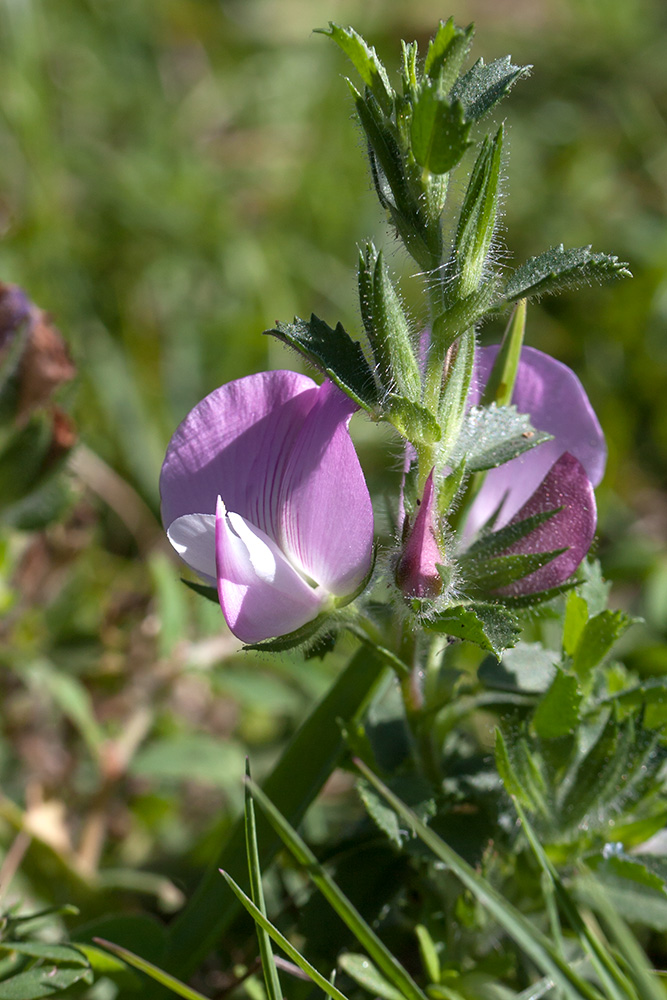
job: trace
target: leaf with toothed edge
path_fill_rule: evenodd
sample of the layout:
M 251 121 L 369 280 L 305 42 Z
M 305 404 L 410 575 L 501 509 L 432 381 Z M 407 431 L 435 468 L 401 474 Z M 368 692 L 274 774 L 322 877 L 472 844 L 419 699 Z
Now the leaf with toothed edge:
M 452 91 L 452 97 L 459 99 L 463 105 L 467 120 L 476 120 L 480 118 L 505 96 L 517 81 L 530 74 L 531 66 L 518 67 L 512 64 L 510 55 L 486 64 L 481 58 L 455 84 Z
M 350 27 L 345 28 L 330 21 L 328 29 L 315 29 L 315 32 L 330 37 L 349 58 L 365 84 L 371 91 L 385 114 L 391 114 L 394 100 L 394 92 L 385 68 L 374 49 L 355 30 Z
M 514 405 L 502 406 L 493 403 L 487 407 L 472 407 L 466 416 L 455 448 L 449 458 L 449 464 L 455 465 L 464 459 L 467 472 L 484 471 L 501 465 L 543 443 L 552 439 L 553 435 L 533 428 L 529 415 L 520 413 Z
M 484 603 L 453 606 L 424 621 L 424 626 L 427 631 L 451 636 L 469 641 L 499 657 L 503 651 L 515 645 L 520 633 L 516 617 L 508 610 L 500 605 Z
M 334 329 L 313 314 L 308 322 L 297 317 L 292 324 L 277 323 L 276 328 L 265 331 L 298 351 L 332 380 L 335 384 L 361 407 L 372 413 L 377 412 L 380 402 L 379 392 L 370 365 L 358 341 L 353 341 L 340 323 Z
M 505 300 L 509 302 L 519 299 L 553 293 L 586 282 L 596 281 L 601 282 L 632 276 L 627 264 L 614 255 L 592 252 L 591 245 L 565 250 L 561 244 L 528 260 L 515 271 L 508 280 L 504 293 Z

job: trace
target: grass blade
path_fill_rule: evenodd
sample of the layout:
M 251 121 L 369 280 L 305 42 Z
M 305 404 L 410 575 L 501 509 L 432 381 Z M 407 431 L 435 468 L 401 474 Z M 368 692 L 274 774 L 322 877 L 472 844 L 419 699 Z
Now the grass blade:
M 609 1000 L 637 1000 L 637 995 L 632 985 L 616 964 L 601 942 L 586 924 L 562 882 L 556 870 L 549 860 L 531 826 L 519 801 L 512 795 L 513 802 L 532 851 L 550 885 L 555 898 L 579 939 L 581 947 L 587 954 Z
M 380 781 L 361 760 L 355 760 L 356 766 L 406 822 L 410 825 L 414 832 L 461 881 L 535 964 L 562 992 L 562 996 L 568 1000 L 601 1000 L 600 993 L 575 973 L 542 932 L 534 926 L 525 916 L 509 903 L 485 880 Z
M 143 972 L 156 982 L 166 987 L 173 993 L 188 1000 L 209 1000 L 204 995 L 186 985 L 168 973 L 125 948 L 101 938 L 96 937 L 92 940 L 100 946 L 110 951 L 129 965 Z
M 249 779 L 245 787 L 245 827 L 246 845 L 252 900 L 265 917 L 266 911 L 258 849 L 253 798 Z M 260 924 L 256 924 L 260 956 L 268 1000 L 282 1000 L 282 992 L 272 950 L 270 937 Z M 249 763 L 246 759 L 246 776 L 250 778 Z
M 264 785 L 265 791 L 292 823 L 298 823 L 334 768 L 343 748 L 341 724 L 349 726 L 362 715 L 386 668 L 383 659 L 365 644 L 353 657 L 322 701 L 316 706 L 297 732 Z M 239 916 L 240 908 L 234 905 L 221 908 L 218 869 L 224 868 L 240 875 L 245 866 L 245 840 L 244 823 L 242 817 L 233 827 L 214 865 L 210 867 L 192 897 L 169 928 L 169 967 L 185 976 L 194 971 Z M 257 819 L 257 840 L 260 863 L 265 868 L 281 843 L 263 816 Z
M 264 793 L 249 781 L 258 803 L 283 842 L 299 863 L 305 867 L 310 877 L 329 903 L 353 934 L 385 977 L 409 1000 L 426 1000 L 425 995 L 409 974 L 391 953 L 328 873 L 319 863 L 310 849 Z
M 228 873 L 222 870 L 220 872 L 238 899 L 255 921 L 289 957 L 318 986 L 333 1000 L 348 1000 L 339 990 L 313 967 L 267 918 L 255 905 L 231 877 Z

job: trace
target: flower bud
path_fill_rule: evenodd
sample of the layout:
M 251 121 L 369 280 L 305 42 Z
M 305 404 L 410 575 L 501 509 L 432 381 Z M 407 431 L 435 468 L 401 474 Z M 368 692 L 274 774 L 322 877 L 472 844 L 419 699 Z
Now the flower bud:
M 432 470 L 424 486 L 424 492 L 412 527 L 407 536 L 402 553 L 396 569 L 396 582 L 406 597 L 423 599 L 436 598 L 443 588 L 443 580 L 438 567 L 444 563 L 444 557 L 441 551 L 439 541 L 439 531 L 435 518 L 435 499 Z

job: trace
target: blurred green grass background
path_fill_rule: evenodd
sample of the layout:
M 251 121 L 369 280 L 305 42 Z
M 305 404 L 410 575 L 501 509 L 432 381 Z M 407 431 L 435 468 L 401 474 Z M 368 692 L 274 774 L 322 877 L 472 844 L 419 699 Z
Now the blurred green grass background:
M 606 572 L 617 582 L 616 599 L 648 620 L 628 655 L 641 672 L 667 671 L 667 495 L 667 8 L 662 0 L 450 0 L 449 5 L 419 0 L 0 0 L 0 280 L 19 283 L 53 317 L 69 342 L 80 378 L 64 395 L 86 450 L 74 465 L 74 502 L 65 521 L 39 537 L 2 533 L 6 617 L 2 639 L 4 736 L 0 767 L 6 793 L 27 808 L 56 798 L 65 804 L 55 851 L 69 894 L 91 901 L 74 877 L 96 875 L 101 861 L 132 870 L 144 864 L 195 866 L 221 832 L 216 810 L 238 802 L 242 748 L 252 747 L 267 763 L 336 667 L 292 659 L 258 660 L 253 673 L 224 636 L 219 611 L 187 594 L 157 541 L 158 473 L 169 435 L 191 406 L 220 383 L 269 367 L 295 367 L 298 360 L 261 333 L 277 320 L 312 312 L 359 332 L 355 272 L 358 243 L 369 236 L 387 247 L 417 329 L 425 322 L 419 284 L 379 215 L 343 75 L 350 70 L 336 47 L 311 31 L 332 20 L 358 28 L 396 68 L 401 37 L 426 43 L 441 16 L 478 24 L 473 56 L 490 60 L 507 54 L 535 68 L 495 113 L 509 125 L 505 213 L 496 253 L 508 268 L 560 241 L 618 254 L 631 265 L 635 280 L 546 300 L 529 311 L 529 342 L 569 363 L 580 374 L 609 439 L 610 467 L 600 493 L 600 552 Z M 396 483 L 397 453 L 387 437 L 357 417 L 355 431 L 369 479 L 379 495 Z M 51 868 L 37 846 L 26 861 L 28 882 Z M 5 801 L 3 841 L 10 837 L 14 815 Z M 53 875 L 44 895 L 59 896 Z M 454 183 L 454 205 L 466 181 Z

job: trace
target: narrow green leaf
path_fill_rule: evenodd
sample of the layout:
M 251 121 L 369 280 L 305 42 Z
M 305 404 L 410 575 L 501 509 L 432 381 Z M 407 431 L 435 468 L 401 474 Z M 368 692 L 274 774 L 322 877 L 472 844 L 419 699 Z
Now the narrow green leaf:
M 19 973 L 0 983 L 0 1000 L 38 1000 L 42 998 L 60 996 L 70 987 L 82 982 L 91 985 L 93 980 L 93 975 L 90 969 L 79 966 L 75 968 L 41 965 Z
M 580 595 L 574 592 L 569 595 L 566 606 L 563 630 L 563 649 L 566 655 L 572 657 L 575 651 L 583 630 L 588 620 L 588 606 L 586 600 Z
M 497 770 L 507 793 L 525 804 L 529 808 L 533 808 L 534 803 L 532 797 L 522 782 L 509 755 L 507 744 L 501 730 L 497 727 L 495 733 L 495 757 Z
M 181 582 L 194 592 L 215 604 L 219 604 L 219 599 L 216 587 L 203 584 L 183 578 L 181 578 Z
M 468 585 L 473 586 L 481 591 L 493 593 L 501 588 L 526 577 L 546 565 L 567 549 L 563 548 L 544 553 L 529 553 L 513 555 L 499 556 L 476 563 L 471 560 L 465 562 L 466 581 Z M 459 560 L 462 565 L 464 560 Z
M 544 739 L 553 739 L 574 732 L 578 725 L 580 718 L 580 709 L 583 696 L 575 676 L 558 669 L 551 685 L 538 704 L 533 719 L 533 726 L 538 736 Z
M 403 1000 L 403 994 L 388 982 L 373 963 L 365 955 L 348 952 L 341 955 L 338 960 L 339 966 L 360 986 L 374 997 L 378 997 L 382 1000 Z
M 461 210 L 454 251 L 454 260 L 459 279 L 457 294 L 462 298 L 477 290 L 483 275 L 486 259 L 493 237 L 497 217 L 500 171 L 504 132 L 502 125 L 492 139 L 485 137 L 473 169 Z
M 514 405 L 498 406 L 495 402 L 488 406 L 475 406 L 470 408 L 464 421 L 455 447 L 449 457 L 449 463 L 455 465 L 464 460 L 467 472 L 480 472 L 499 466 L 553 438 L 550 434 L 533 428 L 528 414 L 520 413 Z
M 363 38 L 355 30 L 350 27 L 345 28 L 330 21 L 328 29 L 315 29 L 316 33 L 323 34 L 333 39 L 353 64 L 366 86 L 370 89 L 386 115 L 390 115 L 393 109 L 394 93 L 385 68 L 373 47 L 369 46 Z
M 85 955 L 74 946 L 54 944 L 38 941 L 28 941 L 6 940 L 0 942 L 0 951 L 9 951 L 28 956 L 57 963 L 64 963 L 88 967 L 89 963 Z
M 299 863 L 305 867 L 312 880 L 384 975 L 409 1000 L 425 1000 L 425 996 L 411 977 L 386 947 L 332 878 L 319 863 L 315 856 L 295 830 L 285 819 L 270 800 L 258 787 L 251 783 L 253 793 L 258 803 L 283 842 Z
M 262 876 L 260 867 L 253 799 L 249 781 L 245 783 L 245 823 L 246 845 L 252 900 L 265 917 L 266 911 L 262 883 Z M 284 1000 L 279 978 L 272 951 L 270 937 L 258 923 L 256 929 L 263 974 L 268 1000 Z M 249 762 L 246 758 L 246 777 L 250 778 Z
M 431 983 L 440 983 L 441 971 L 440 963 L 436 947 L 432 938 L 427 928 L 422 924 L 416 924 L 415 931 L 419 946 L 421 960 L 427 975 Z
M 339 322 L 334 330 L 313 314 L 309 322 L 296 318 L 292 324 L 278 323 L 275 329 L 265 331 L 298 351 L 325 374 L 348 395 L 364 409 L 373 412 L 378 408 L 379 396 L 373 373 L 358 341 L 353 341 Z
M 388 370 L 382 370 L 382 379 L 383 383 L 416 404 L 421 394 L 421 378 L 411 338 L 409 325 L 399 297 L 394 287 L 385 264 L 383 253 L 378 252 L 373 277 L 373 342 L 382 345 L 377 356 L 380 362 L 388 365 Z
M 576 646 L 573 657 L 573 669 L 579 677 L 584 678 L 588 676 L 593 667 L 602 661 L 618 638 L 637 620 L 621 611 L 605 610 L 592 618 L 587 622 L 582 631 Z
M 367 643 L 352 658 L 320 703 L 315 706 L 287 747 L 263 786 L 265 792 L 292 824 L 297 824 L 333 770 L 344 748 L 341 726 L 351 726 L 364 712 L 386 669 L 384 660 Z M 221 908 L 218 868 L 223 867 L 242 874 L 245 867 L 245 838 L 244 825 L 242 817 L 231 829 L 217 859 L 204 876 L 196 892 L 169 927 L 168 950 L 169 967 L 184 977 L 191 974 L 239 916 L 239 908 L 231 904 Z M 262 816 L 257 820 L 257 838 L 260 863 L 264 868 L 269 864 L 281 841 Z
M 485 283 L 465 297 L 458 300 L 436 318 L 433 323 L 431 335 L 432 342 L 438 345 L 442 344 L 442 350 L 446 350 L 466 331 L 476 324 L 488 311 L 496 295 L 497 289 L 497 282 L 493 280 Z
M 469 137 L 471 124 L 464 119 L 463 108 L 459 101 L 450 102 L 443 96 L 437 84 L 426 80 L 421 88 L 413 109 L 411 127 L 411 147 L 415 159 L 420 166 L 434 174 L 443 174 L 452 170 L 460 161 L 471 144 Z
M 617 256 L 601 253 L 593 253 L 591 246 L 587 246 L 565 250 L 562 243 L 527 261 L 512 274 L 506 285 L 504 294 L 507 301 L 543 295 L 560 291 L 565 288 L 574 286 L 594 280 L 602 282 L 632 276 L 626 263 L 619 261 Z
M 466 119 L 477 120 L 485 114 L 499 101 L 504 97 L 518 80 L 530 74 L 531 66 L 518 67 L 512 64 L 510 55 L 487 64 L 480 58 L 466 74 L 461 77 L 454 86 L 452 96 L 460 100 L 464 108 Z
M 520 521 L 507 525 L 500 529 L 484 534 L 468 548 L 462 558 L 464 562 L 468 560 L 473 561 L 487 559 L 500 554 L 512 545 L 532 533 L 536 528 L 545 523 L 559 511 L 556 510 L 539 512 Z
M 429 44 L 424 66 L 425 75 L 435 82 L 443 94 L 447 94 L 455 83 L 464 60 L 470 48 L 475 29 L 472 24 L 464 29 L 455 26 L 452 16 L 445 22 L 441 20 L 435 35 Z
M 577 936 L 582 949 L 587 955 L 600 980 L 606 1000 L 635 1000 L 636 996 L 632 984 L 622 972 L 608 951 L 583 919 L 574 901 L 565 887 L 558 873 L 546 854 L 519 802 L 515 800 L 514 804 L 530 846 L 560 906 Z
M 515 384 L 525 332 L 526 316 L 526 301 L 522 298 L 513 310 L 502 339 L 501 345 L 485 387 L 481 402 L 484 406 L 494 402 L 499 406 L 510 405 Z
M 143 972 L 156 982 L 166 987 L 173 993 L 188 1000 L 208 1000 L 204 995 L 186 985 L 168 973 L 125 948 L 101 938 L 93 938 L 95 943 L 110 951 L 129 965 Z
M 454 606 L 437 613 L 424 621 L 424 627 L 427 631 L 448 635 L 467 640 L 493 653 L 498 657 L 502 652 L 515 644 L 520 633 L 517 619 L 511 612 L 499 605 L 493 604 L 475 604 Z
M 221 874 L 240 902 L 256 922 L 304 973 L 333 1000 L 347 1000 L 344 994 L 340 991 L 314 968 L 262 913 L 231 877 L 227 872 L 221 870 Z
M 645 955 L 636 939 L 619 914 L 600 885 L 590 876 L 584 883 L 588 902 L 595 909 L 610 937 L 624 957 L 633 978 L 633 984 L 640 1000 L 664 1000 L 665 991 L 655 971 L 650 966 Z
M 433 444 L 439 441 L 441 437 L 441 429 L 432 413 L 425 407 L 402 396 L 392 393 L 386 398 L 384 419 L 391 423 L 399 433 L 409 441 L 413 443 Z
M 396 796 L 360 761 L 356 761 L 357 767 L 406 821 L 421 840 L 457 877 L 516 943 L 532 960 L 543 973 L 551 977 L 567 1000 L 600 1000 L 600 995 L 593 987 L 575 973 L 571 967 L 558 953 L 551 942 L 534 924 L 503 897 L 494 887 L 448 846 L 445 842 Z

